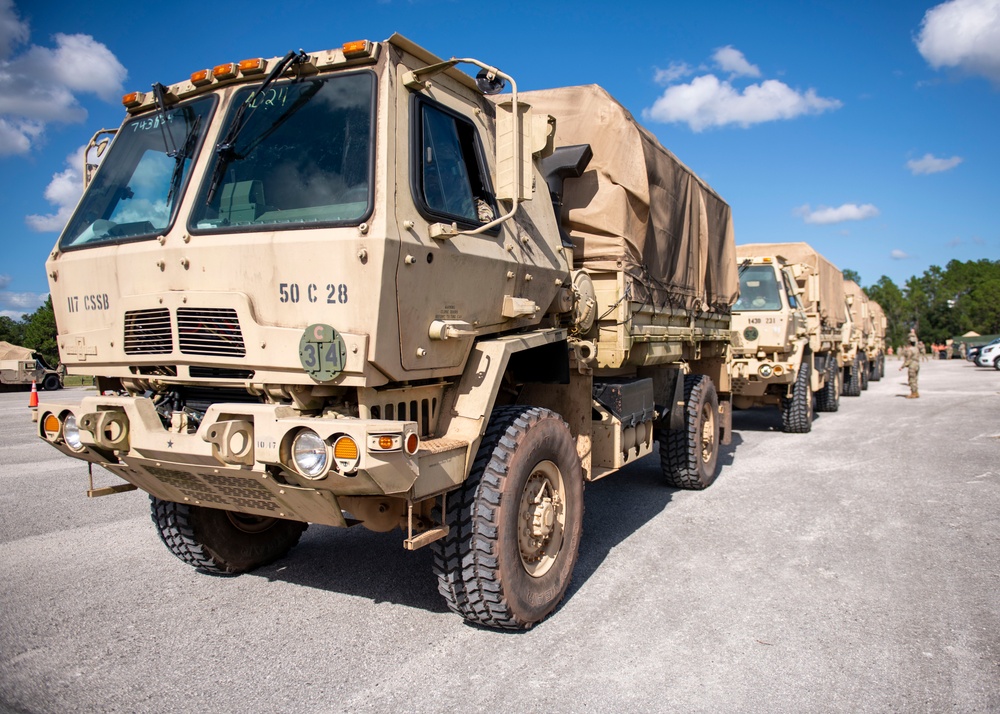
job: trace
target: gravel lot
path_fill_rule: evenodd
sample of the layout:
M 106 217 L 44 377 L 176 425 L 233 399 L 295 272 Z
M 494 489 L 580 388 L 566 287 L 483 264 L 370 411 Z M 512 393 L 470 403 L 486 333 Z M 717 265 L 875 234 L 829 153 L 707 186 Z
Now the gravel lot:
M 66 458 L 33 436 L 25 393 L 0 393 L 0 710 L 15 712 L 611 711 L 986 712 L 1000 709 L 1000 373 L 959 361 L 924 363 L 919 400 L 908 400 L 897 361 L 888 361 L 887 376 L 858 398 L 843 398 L 839 413 L 817 415 L 811 435 L 783 435 L 777 410 L 738 411 L 720 479 L 706 492 L 679 492 L 661 485 L 655 456 L 588 487 L 582 553 L 568 597 L 552 617 L 527 633 L 502 633 L 469 626 L 448 612 L 436 591 L 429 551 L 404 552 L 400 535 L 312 526 L 288 558 L 247 576 L 224 578 L 201 575 L 169 554 L 152 529 L 146 496 L 139 491 L 88 501 L 86 465 Z M 41 394 L 43 400 L 80 399 L 83 389 Z M 102 471 L 100 484 L 116 481 Z

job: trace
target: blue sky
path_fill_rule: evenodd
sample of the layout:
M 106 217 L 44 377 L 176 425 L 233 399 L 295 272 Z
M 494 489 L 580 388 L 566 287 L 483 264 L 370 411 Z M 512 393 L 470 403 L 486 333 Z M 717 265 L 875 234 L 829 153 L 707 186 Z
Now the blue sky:
M 866 286 L 885 274 L 897 282 L 951 260 L 1000 259 L 1000 137 L 1000 0 L 773 2 L 514 2 L 491 11 L 486 4 L 441 0 L 334 3 L 326 1 L 133 3 L 121 11 L 84 1 L 0 0 L 0 282 L 0 314 L 16 317 L 36 309 L 48 291 L 43 263 L 80 191 L 78 151 L 97 129 L 119 125 L 124 116 L 121 94 L 182 80 L 195 70 L 249 57 L 282 55 L 290 49 L 322 50 L 353 39 L 383 40 L 397 30 L 440 56 L 473 56 L 513 75 L 522 89 L 593 83 L 602 85 L 733 206 L 737 242 L 808 241 L 840 267 L 858 270 Z

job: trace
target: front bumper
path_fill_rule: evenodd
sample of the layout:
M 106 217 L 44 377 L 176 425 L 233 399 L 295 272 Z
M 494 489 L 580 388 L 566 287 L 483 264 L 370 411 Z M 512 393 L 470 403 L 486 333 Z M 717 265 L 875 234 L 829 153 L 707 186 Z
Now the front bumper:
M 469 443 L 426 441 L 412 454 L 406 452 L 407 437 L 417 434 L 417 422 L 309 416 L 305 416 L 287 406 L 268 404 L 212 404 L 195 432 L 189 434 L 181 423 L 165 428 L 152 401 L 144 397 L 95 396 L 84 398 L 80 404 L 62 405 L 45 403 L 38 411 L 38 435 L 66 454 L 103 466 L 125 480 L 162 499 L 254 514 L 341 526 L 346 524 L 337 499 L 341 496 L 395 496 L 409 499 L 420 498 L 450 489 L 464 478 Z M 343 435 L 353 439 L 358 448 L 356 468 L 338 468 L 331 452 L 331 466 L 318 480 L 307 479 L 295 469 L 291 455 L 291 442 L 302 429 L 311 429 L 330 445 Z M 79 426 L 81 447 L 76 451 L 67 444 L 61 427 L 71 413 Z
M 794 382 L 796 374 L 795 362 L 779 361 L 754 357 L 735 357 L 731 363 L 732 389 L 734 395 L 749 396 L 761 396 L 770 391 L 776 386 L 786 387 Z

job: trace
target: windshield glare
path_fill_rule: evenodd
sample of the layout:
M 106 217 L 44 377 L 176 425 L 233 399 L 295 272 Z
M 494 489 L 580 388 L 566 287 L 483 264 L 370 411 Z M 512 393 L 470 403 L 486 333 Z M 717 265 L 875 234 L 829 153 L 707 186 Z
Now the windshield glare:
M 777 281 L 773 267 L 766 265 L 748 266 L 740 275 L 740 297 L 733 307 L 733 311 L 771 311 L 780 310 L 782 306 Z
M 206 97 L 170 109 L 163 114 L 151 113 L 130 120 L 119 130 L 102 165 L 61 237 L 60 246 L 64 249 L 161 235 L 172 222 L 190 167 L 209 121 L 209 116 L 215 103 L 211 97 Z
M 235 96 L 227 122 L 232 123 L 241 104 L 251 102 L 243 112 L 243 123 L 231 150 L 214 156 L 201 187 L 191 219 L 191 230 L 229 230 L 233 227 L 271 227 L 284 224 L 359 223 L 370 211 L 373 164 L 373 142 L 374 73 L 365 72 L 275 84 L 254 98 L 254 87 L 243 88 Z

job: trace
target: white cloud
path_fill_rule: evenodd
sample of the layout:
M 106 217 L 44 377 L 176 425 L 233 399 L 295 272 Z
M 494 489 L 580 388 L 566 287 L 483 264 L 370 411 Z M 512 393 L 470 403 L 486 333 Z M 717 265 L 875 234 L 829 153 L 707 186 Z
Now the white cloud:
M 6 289 L 10 284 L 12 280 L 12 276 L 0 274 L 0 290 Z
M 676 81 L 693 73 L 694 69 L 686 63 L 682 62 L 671 62 L 669 66 L 665 69 L 661 68 L 656 68 L 654 75 L 654 81 L 658 84 L 666 85 Z
M 25 219 L 28 226 L 33 230 L 40 232 L 56 232 L 61 231 L 69 219 L 83 191 L 82 167 L 84 147 L 80 147 L 76 152 L 67 157 L 66 162 L 67 168 L 53 176 L 44 193 L 46 200 L 57 208 L 55 213 L 47 215 L 28 215 Z
M 916 40 L 917 48 L 928 63 L 936 69 L 946 67 L 984 76 L 1000 86 L 1000 0 L 951 0 L 929 9 L 923 19 L 921 29 Z
M 53 36 L 54 47 L 31 46 L 19 54 L 14 54 L 17 46 L 29 40 L 28 24 L 20 20 L 11 0 L 0 0 L 0 156 L 28 153 L 42 137 L 47 124 L 81 122 L 88 114 L 77 98 L 79 94 L 93 94 L 108 102 L 121 92 L 127 72 L 112 52 L 104 45 L 88 35 L 58 33 Z
M 947 242 L 947 247 L 956 247 L 963 244 L 962 238 L 956 236 Z
M 805 114 L 817 114 L 839 108 L 843 104 L 838 100 L 819 97 L 813 88 L 803 93 L 777 80 L 767 80 L 738 90 L 730 81 L 720 79 L 711 73 L 694 78 L 690 83 L 670 85 L 650 108 L 643 110 L 643 117 L 648 120 L 670 123 L 677 122 L 687 123 L 693 131 L 698 132 L 710 127 L 734 124 L 744 127 L 763 122 L 794 118 Z
M 20 19 L 13 7 L 13 0 L 0 0 L 0 59 L 5 59 L 10 56 L 15 46 L 27 41 L 29 36 L 29 25 Z
M 904 251 L 899 249 L 893 249 L 890 253 L 890 257 L 895 260 L 903 260 L 911 258 L 912 256 Z
M 30 314 L 43 305 L 48 297 L 48 293 L 0 291 L 0 313 L 19 321 L 24 314 Z
M 731 73 L 732 76 L 739 76 L 760 77 L 761 73 L 758 67 L 749 63 L 746 59 L 742 52 L 736 49 L 730 45 L 719 49 L 713 54 L 713 59 L 718 67 L 723 71 Z
M 906 163 L 906 167 L 915 175 L 924 175 L 947 171 L 959 165 L 963 160 L 961 157 L 955 156 L 948 158 L 938 158 L 929 153 L 918 159 L 910 160 Z
M 872 204 L 844 204 L 838 207 L 830 207 L 820 206 L 814 210 L 807 204 L 794 210 L 793 214 L 802 217 L 805 223 L 814 224 L 833 224 L 848 221 L 863 220 L 879 216 L 879 210 Z

